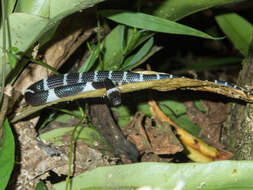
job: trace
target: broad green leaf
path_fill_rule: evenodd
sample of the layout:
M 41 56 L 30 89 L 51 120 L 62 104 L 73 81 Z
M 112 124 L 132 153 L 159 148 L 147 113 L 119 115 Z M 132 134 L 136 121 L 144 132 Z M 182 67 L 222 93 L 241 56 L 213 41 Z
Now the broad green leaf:
M 82 117 L 82 113 L 81 115 L 80 110 L 73 110 L 69 111 L 72 113 L 67 113 L 61 110 L 57 109 L 56 110 L 61 112 L 59 113 L 58 113 L 55 119 L 55 121 L 66 123 L 72 118 L 73 120 L 73 117 L 81 119 Z
M 203 10 L 217 6 L 220 6 L 226 4 L 240 2 L 243 0 L 218 0 L 206 1 L 186 0 L 162 0 L 164 1 L 160 1 L 149 9 L 145 11 L 148 12 L 153 15 L 171 20 L 176 21 L 181 19 L 187 16 Z
M 104 10 L 99 12 L 101 13 L 101 14 L 109 19 L 119 23 L 138 28 L 155 32 L 158 32 L 172 34 L 186 35 L 200 37 L 210 39 L 219 39 L 221 38 L 216 38 L 209 35 L 205 33 L 190 27 L 171 21 L 161 18 L 146 14 L 137 12 L 129 12 L 117 10 Z
M 246 57 L 248 54 L 249 45 L 252 37 L 253 31 L 253 26 L 246 20 L 242 17 L 238 15 L 235 13 L 227 13 L 229 14 L 225 14 L 217 16 L 216 15 L 216 20 L 220 27 L 227 36 L 232 42 L 237 49 Z
M 28 1 L 20 1 L 17 10 L 26 11 L 28 12 L 14 13 L 9 15 L 10 36 L 11 40 L 6 40 L 13 42 L 8 46 L 14 46 L 18 48 L 21 53 L 27 52 L 27 51 L 35 42 L 39 40 L 41 36 L 53 28 L 59 23 L 61 19 L 77 11 L 85 9 L 105 0 L 64 0 L 64 4 L 62 1 L 54 0 L 46 1 L 48 0 L 30 0 Z M 5 76 L 7 76 L 11 69 L 10 65 L 7 63 Z M 2 35 L 2 27 L 1 25 L 0 34 L 0 44 L 2 45 L 3 36 Z M 10 5 L 9 9 L 13 5 L 13 1 L 11 1 L 12 5 Z M 3 55 L 0 51 L 0 57 Z M 0 65 L 2 60 L 0 59 Z M 38 15 L 34 15 L 37 13 Z M 2 79 L 1 75 L 0 79 Z
M 41 33 L 43 30 L 48 24 L 48 19 L 24 13 L 14 13 L 10 15 L 9 16 L 10 30 L 11 42 L 13 43 L 8 45 L 14 47 L 18 48 L 19 52 L 24 52 L 39 38 Z M 6 64 L 6 72 L 6 76 L 11 69 L 11 68 L 10 64 Z M 2 45 L 3 38 L 2 31 L 0 31 L 0 44 Z M 2 76 L 2 67 L 0 67 L 0 72 Z M 1 82 L 2 77 L 0 75 L 0 84 Z M 0 56 L 2 56 L 2 53 L 0 53 Z M 0 60 L 0 65 L 1 63 L 1 58 Z M 29 26 L 28 28 L 28 24 L 29 22 Z
M 11 128 L 7 119 L 6 119 L 3 126 L 3 136 L 1 144 L 2 145 L 0 149 L 0 189 L 3 190 L 5 189 L 7 185 L 13 169 L 15 157 L 15 145 L 14 138 L 12 133 Z
M 62 145 L 62 138 L 63 138 L 67 135 L 71 135 L 71 134 L 74 129 L 74 127 L 64 127 L 62 128 L 54 129 L 50 131 L 44 133 L 40 135 L 40 138 L 50 143 L 53 143 L 58 145 Z M 80 140 L 84 140 L 88 145 L 93 146 L 95 141 L 100 142 L 105 145 L 107 143 L 101 137 L 97 131 L 93 129 L 86 127 L 81 126 L 77 128 L 77 131 L 76 135 L 78 135 L 78 139 Z
M 253 161 L 217 161 L 219 162 L 201 163 L 173 164 L 163 163 L 145 163 L 97 168 L 93 170 L 84 173 L 72 178 L 72 190 L 104 189 L 108 190 L 121 189 L 130 190 L 145 187 L 148 189 L 173 190 L 177 189 L 188 190 L 253 190 L 253 180 L 251 179 L 253 174 Z M 65 181 L 57 184 L 53 185 L 56 190 L 64 189 L 65 185 Z M 180 186 L 182 188 L 175 188 Z
M 15 12 L 21 12 L 28 13 L 40 16 L 47 18 L 51 17 L 50 16 L 50 0 L 27 0 L 23 1 L 18 1 L 17 5 L 15 9 Z
M 8 12 L 7 13 L 8 15 L 12 13 L 13 11 L 17 0 L 5 0 L 5 3 L 7 3 L 7 7 L 6 5 Z
M 49 24 L 49 20 L 41 17 L 24 13 L 14 13 L 10 15 L 9 16 L 10 32 L 12 44 L 12 46 L 16 47 L 20 51 L 24 51 L 22 50 L 26 49 L 32 45 L 32 43 L 36 41 L 40 36 L 41 31 Z M 2 37 L 3 39 L 2 32 L 0 34 L 0 44 L 2 44 Z M 28 28 L 28 24 L 29 22 L 29 26 Z
M 50 17 L 52 18 L 56 18 L 57 20 L 78 11 L 94 6 L 94 5 L 104 1 L 105 0 L 66 0 L 62 1 L 56 0 L 51 0 L 50 3 Z
M 38 42 L 40 45 L 41 46 L 42 46 L 47 43 L 47 42 L 51 40 L 51 39 L 54 35 L 57 30 L 57 29 L 61 22 L 59 21 L 54 23 L 54 27 L 50 28 L 46 33 L 42 34 L 43 35 L 39 38 Z

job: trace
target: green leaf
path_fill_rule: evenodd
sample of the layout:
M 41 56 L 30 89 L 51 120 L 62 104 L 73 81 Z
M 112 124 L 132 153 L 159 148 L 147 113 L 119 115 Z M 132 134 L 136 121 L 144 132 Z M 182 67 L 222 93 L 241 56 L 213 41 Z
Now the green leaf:
M 206 112 L 206 109 L 199 100 L 195 101 L 194 102 L 194 106 L 195 104 L 196 108 L 202 112 Z
M 0 150 L 0 188 L 1 190 L 5 189 L 7 185 L 13 169 L 15 157 L 15 147 L 14 138 L 12 133 L 11 128 L 7 119 L 6 119 L 3 126 L 3 133 L 2 146 Z
M 105 0 L 64 0 L 64 4 L 62 1 L 56 0 L 50 0 L 50 16 L 51 18 L 55 18 L 58 20 L 68 15 L 81 10 L 86 9 L 90 7 L 94 6 L 94 5 L 104 1 Z
M 119 24 L 109 33 L 105 39 L 102 44 L 103 44 L 103 57 L 104 69 L 107 70 L 119 70 L 125 57 L 126 56 L 132 52 L 137 47 L 151 37 L 153 34 L 149 32 L 145 32 L 137 31 L 131 28 L 125 28 L 125 29 L 124 39 L 120 39 L 124 36 L 122 36 L 122 28 Z M 123 40 L 125 44 L 124 52 L 122 52 L 122 48 L 119 48 L 122 46 Z
M 218 16 L 215 18 L 220 27 L 227 36 L 232 42 L 237 49 L 246 57 L 248 54 L 248 50 L 250 42 L 252 37 L 253 31 L 253 26 L 246 20 L 242 17 L 238 15 L 235 13 L 227 13 L 229 14 L 225 14 Z
M 152 36 L 140 49 L 134 56 L 132 56 L 130 60 L 125 62 L 121 68 L 121 70 L 130 70 L 135 67 L 136 63 L 137 65 L 139 61 L 145 56 L 146 56 L 151 49 L 154 43 L 154 39 Z
M 43 34 L 46 35 L 46 32 L 53 28 L 56 29 L 55 26 L 59 23 L 61 19 L 77 11 L 85 9 L 90 7 L 104 0 L 64 0 L 64 2 L 56 0 L 30 0 L 26 1 L 19 1 L 17 9 L 23 12 L 16 12 L 9 15 L 9 31 L 11 39 L 7 39 L 7 41 L 10 41 L 14 44 L 7 44 L 10 46 L 14 46 L 18 48 L 21 54 L 27 51 L 36 41 L 38 41 Z M 5 75 L 8 76 L 8 74 L 11 70 L 11 67 L 8 63 L 6 66 L 6 71 Z M 12 9 L 15 1 L 11 0 L 8 5 L 8 9 Z M 0 44 L 2 44 L 3 37 L 2 34 L 2 26 L 1 24 L 0 35 Z M 2 76 L 0 76 L 0 84 L 1 82 Z M 2 56 L 1 50 L 0 57 Z M 1 69 L 0 73 L 2 73 Z M 1 59 L 0 62 L 1 65 Z
M 167 98 L 170 100 L 165 100 L 159 101 L 159 106 L 162 111 L 174 122 L 179 125 L 193 135 L 198 136 L 198 135 L 200 131 L 200 127 L 192 122 L 188 116 L 186 112 L 186 108 L 184 104 L 175 100 L 170 99 L 170 97 Z M 118 118 L 118 122 L 120 126 L 126 126 L 131 120 L 131 114 L 130 110 L 136 110 L 136 109 L 141 112 L 150 117 L 153 115 L 150 112 L 150 105 L 146 104 L 139 104 L 137 103 L 144 99 L 144 97 L 137 97 L 133 99 L 135 100 L 131 100 L 132 104 L 133 104 L 131 108 L 125 107 L 127 106 L 122 106 L 114 108 L 113 109 L 114 112 L 117 112 Z M 133 106 L 137 105 L 137 107 L 136 108 Z
M 37 15 L 48 18 L 50 15 L 50 0 L 26 0 L 24 1 L 17 1 L 17 5 L 15 9 L 16 12 L 23 12 L 32 14 Z
M 24 51 L 22 50 L 29 48 L 32 43 L 36 41 L 39 37 L 40 32 L 46 27 L 48 23 L 48 19 L 24 13 L 14 13 L 9 16 L 10 27 L 10 31 L 11 39 L 13 42 L 12 46 L 15 46 L 20 51 Z M 0 44 L 2 44 L 2 38 L 3 40 L 2 32 L 1 30 L 0 37 Z M 29 22 L 29 26 L 28 28 L 28 24 Z
M 120 47 L 122 52 L 124 52 L 126 46 L 125 42 L 126 44 L 125 39 L 125 34 L 126 26 L 124 25 L 120 25 L 119 28 L 120 43 L 121 44 Z
M 199 136 L 198 135 L 200 131 L 200 127 L 192 122 L 189 118 L 186 112 L 187 111 L 185 105 L 182 103 L 172 99 L 171 100 L 169 96 L 168 98 L 170 100 L 165 100 L 159 101 L 159 106 L 160 108 L 170 119 L 181 127 L 188 131 L 190 133 L 195 136 Z M 146 115 L 150 117 L 153 115 L 150 112 L 150 105 L 146 104 L 140 104 L 137 106 L 137 110 L 142 112 Z M 119 121 L 122 119 L 120 116 Z
M 122 106 L 116 107 L 112 107 L 111 109 L 115 112 L 117 112 L 117 122 L 120 127 L 125 127 L 129 122 L 130 124 L 131 118 L 131 113 L 128 107 L 126 106 L 120 105 Z
M 74 118 L 75 116 L 75 118 L 82 119 L 82 112 L 81 114 L 80 110 L 71 110 L 71 111 L 67 109 L 56 109 L 56 111 L 60 111 L 59 112 L 54 120 L 59 122 L 68 123 L 69 120 Z
M 154 45 L 145 56 L 141 58 L 138 62 L 133 65 L 134 66 L 129 67 L 129 70 L 133 70 L 132 69 L 137 67 L 143 63 L 147 60 L 157 52 L 161 50 L 163 48 L 155 45 Z M 129 60 L 127 59 L 125 62 L 126 62 Z
M 253 190 L 253 184 L 252 178 L 253 172 L 253 161 L 217 161 L 219 162 L 201 163 L 173 164 L 163 163 L 145 163 L 97 168 L 93 170 L 84 173 L 73 178 L 71 184 L 72 190 L 82 189 L 80 190 L 97 189 L 104 189 L 108 190 L 121 189 L 136 189 L 141 187 L 145 187 L 148 189 L 153 189 L 170 190 L 175 189 L 180 186 L 181 188 L 176 189 L 191 190 Z M 56 190 L 64 189 L 66 183 L 64 182 L 53 185 Z
M 14 68 L 16 66 L 17 60 L 17 56 L 11 52 L 7 52 L 8 57 L 8 61 L 11 67 Z
M 189 118 L 186 112 L 186 108 L 184 104 L 180 102 L 173 100 L 165 100 L 159 102 L 159 106 L 161 109 L 170 119 L 181 127 L 188 131 L 190 133 L 195 136 L 199 136 L 198 135 L 200 131 L 200 127 L 192 122 Z
M 7 13 L 8 15 L 12 13 L 14 9 L 16 2 L 16 0 L 9 0 L 4 2 L 7 3 L 7 7 L 6 5 L 8 12 Z
M 98 58 L 100 52 L 100 48 L 98 44 L 92 51 L 90 55 L 86 61 L 81 67 L 79 70 L 79 72 L 85 72 L 89 71 L 96 62 L 96 61 Z
M 213 0 L 209 1 L 183 0 L 162 0 L 164 1 L 160 1 L 146 11 L 153 15 L 171 20 L 175 21 L 183 18 L 187 16 L 203 10 L 217 6 L 220 6 L 226 4 L 239 2 L 242 0 Z
M 193 36 L 210 39 L 222 39 L 220 38 L 216 38 L 209 35 L 205 33 L 190 27 L 171 21 L 161 18 L 146 14 L 142 13 L 135 12 L 129 12 L 117 10 L 104 10 L 99 12 L 101 13 L 101 14 L 109 19 L 119 23 L 124 24 L 129 26 L 147 30 L 155 32 L 159 32 L 171 34 L 176 34 Z
M 118 70 L 118 69 L 120 66 L 124 57 L 123 53 L 119 47 L 121 46 L 120 33 L 119 31 L 121 30 L 120 27 L 121 29 L 120 25 L 118 25 L 107 35 L 102 44 L 103 44 L 103 59 L 104 69 L 107 70 Z
M 14 43 L 8 45 L 15 46 L 21 52 L 25 52 L 39 37 L 42 30 L 43 32 L 43 28 L 47 28 L 46 27 L 48 23 L 48 20 L 44 18 L 24 13 L 14 13 L 10 15 L 9 14 L 10 31 L 11 41 Z M 7 76 L 11 69 L 11 68 L 10 64 L 6 64 L 6 71 L 5 75 Z M 0 44 L 2 44 L 3 38 L 2 29 L 1 27 L 0 36 Z M 2 76 L 0 76 L 0 84 L 1 82 Z M 2 56 L 2 53 L 0 53 L 0 56 Z M 0 73 L 3 73 L 1 69 Z M 0 64 L 2 64 L 1 61 L 0 59 Z M 29 22 L 29 27 L 28 25 Z
M 69 134 L 70 135 L 74 129 L 76 127 L 64 127 L 62 128 L 54 129 L 50 131 L 44 133 L 40 135 L 40 138 L 50 143 L 53 143 L 58 145 L 62 145 L 62 138 Z M 77 129 L 77 133 L 74 134 L 78 135 L 78 139 L 81 140 L 81 139 L 85 141 L 88 145 L 93 146 L 95 141 L 100 142 L 105 145 L 106 143 L 102 137 L 101 137 L 97 131 L 91 128 L 80 126 Z
M 54 75 L 59 74 L 57 70 L 53 67 L 48 64 L 47 64 L 42 61 L 35 59 L 31 58 L 31 61 L 44 67 L 47 68 L 47 69 L 52 71 L 52 73 L 56 74 Z
M 35 190 L 48 190 L 48 189 L 45 184 L 41 181 L 36 185 L 36 186 Z
M 9 50 L 9 51 L 16 52 L 14 53 L 18 52 L 18 48 L 13 46 L 14 47 L 10 47 Z

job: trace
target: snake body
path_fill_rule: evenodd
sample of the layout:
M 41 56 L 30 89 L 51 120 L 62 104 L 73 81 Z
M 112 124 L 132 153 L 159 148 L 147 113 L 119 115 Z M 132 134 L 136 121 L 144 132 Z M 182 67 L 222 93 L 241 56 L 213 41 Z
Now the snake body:
M 115 105 L 120 104 L 120 100 L 116 98 L 118 97 L 119 92 L 115 86 L 124 84 L 140 82 L 163 79 L 168 78 L 177 78 L 179 77 L 169 74 L 161 74 L 163 73 L 155 74 L 146 74 L 130 72 L 120 71 L 97 71 L 93 72 L 71 73 L 57 75 L 46 78 L 39 81 L 33 84 L 26 90 L 24 95 L 27 103 L 34 106 L 45 104 L 65 97 L 74 95 L 79 93 L 91 91 L 103 88 L 107 88 L 107 97 L 113 101 L 115 101 L 113 104 Z M 228 87 L 239 89 L 236 85 L 232 85 L 226 82 L 215 80 L 214 82 L 217 84 Z

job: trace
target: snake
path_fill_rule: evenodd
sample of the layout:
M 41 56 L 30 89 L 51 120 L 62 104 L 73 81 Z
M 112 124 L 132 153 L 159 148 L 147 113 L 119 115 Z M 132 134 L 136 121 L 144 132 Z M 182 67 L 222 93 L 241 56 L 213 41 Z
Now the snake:
M 162 73 L 152 74 L 146 74 L 127 71 L 92 71 L 94 72 L 89 72 L 71 73 L 55 75 L 43 79 L 33 84 L 25 90 L 24 96 L 27 103 L 33 106 L 37 106 L 49 103 L 60 99 L 64 97 L 72 96 L 80 93 L 92 91 L 103 88 L 106 88 L 106 95 L 110 102 L 115 106 L 122 104 L 119 90 L 117 86 L 125 84 L 157 80 L 165 79 L 182 78 L 171 74 Z M 227 82 L 223 82 L 215 79 L 214 83 L 227 87 L 234 88 L 238 90 L 242 89 Z

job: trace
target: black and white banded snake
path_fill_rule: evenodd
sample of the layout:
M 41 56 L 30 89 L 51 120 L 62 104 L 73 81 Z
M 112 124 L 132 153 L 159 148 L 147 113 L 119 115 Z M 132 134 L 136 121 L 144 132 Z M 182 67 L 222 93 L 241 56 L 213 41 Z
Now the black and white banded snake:
M 84 92 L 92 91 L 103 88 L 107 89 L 106 95 L 111 103 L 114 105 L 119 105 L 121 102 L 120 94 L 119 90 L 116 86 L 125 84 L 156 80 L 168 78 L 182 78 L 173 75 L 164 73 L 150 74 L 146 74 L 130 72 L 120 71 L 97 71 L 93 72 L 73 73 L 55 75 L 41 80 L 33 84 L 26 90 L 24 95 L 27 103 L 33 106 L 41 105 L 49 103 L 65 97 L 71 96 L 77 94 Z M 240 88 L 235 85 L 230 84 L 226 82 L 215 80 L 214 83 L 223 86 L 236 89 L 242 91 L 246 94 L 249 93 Z

